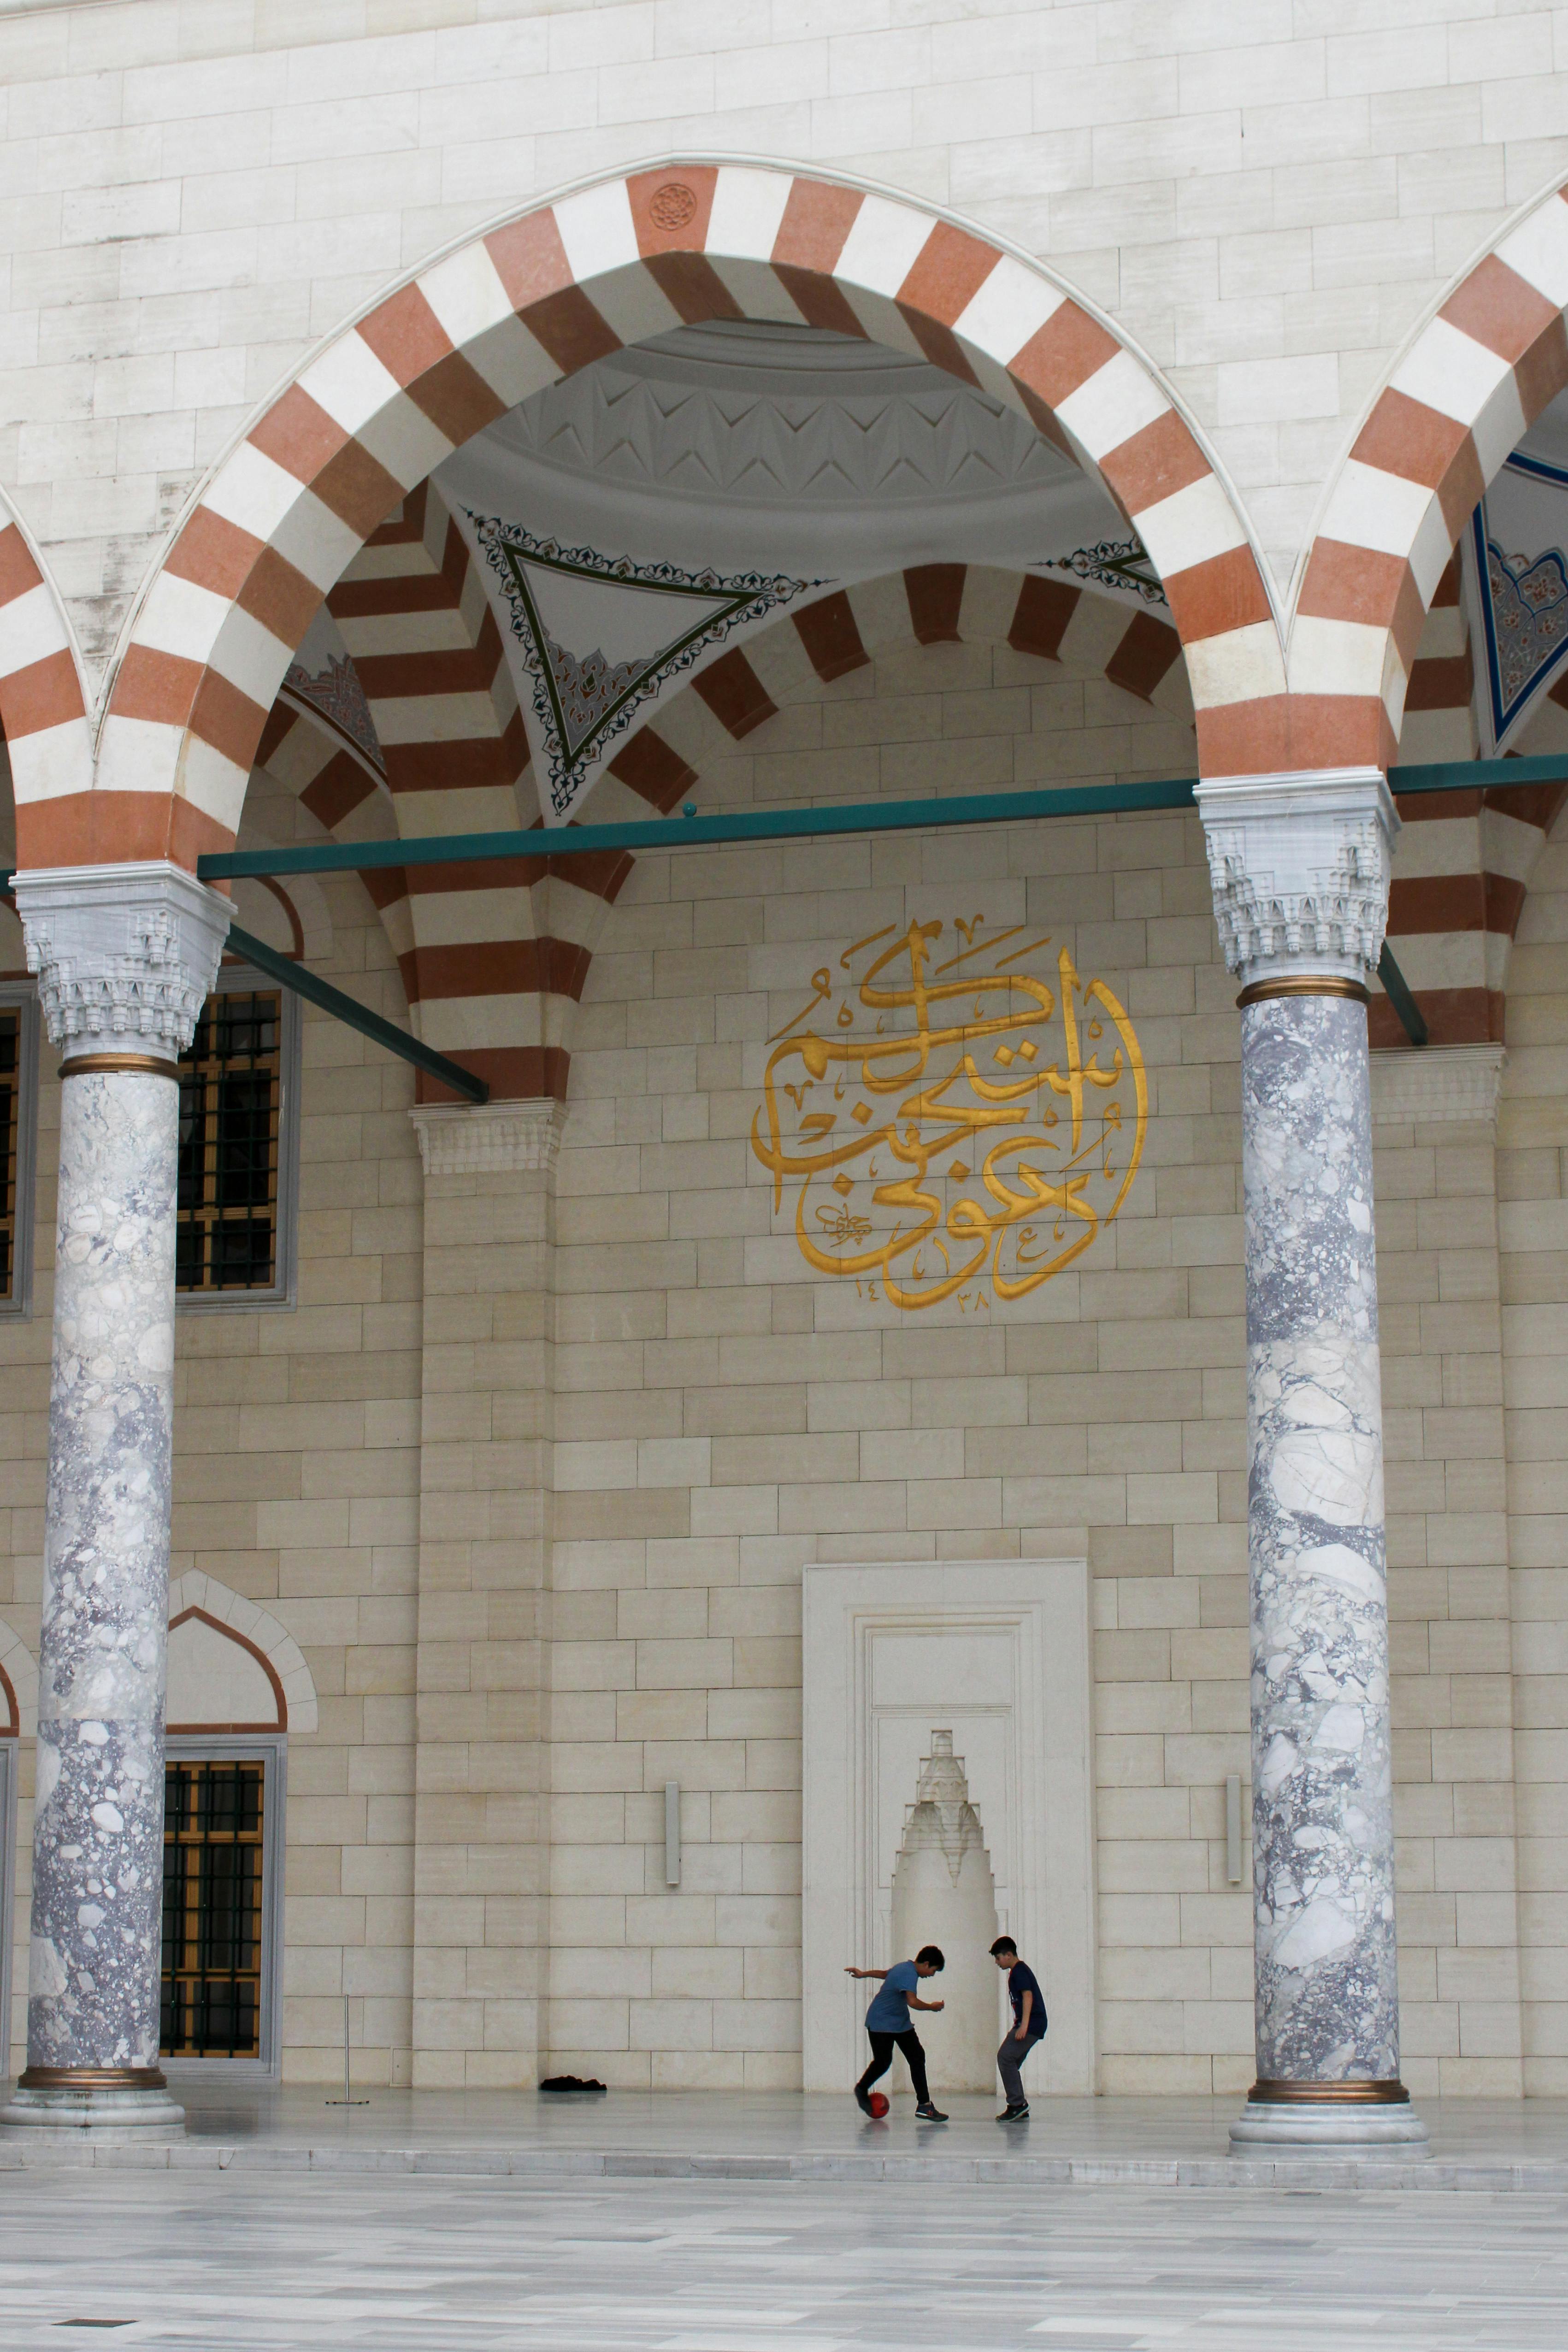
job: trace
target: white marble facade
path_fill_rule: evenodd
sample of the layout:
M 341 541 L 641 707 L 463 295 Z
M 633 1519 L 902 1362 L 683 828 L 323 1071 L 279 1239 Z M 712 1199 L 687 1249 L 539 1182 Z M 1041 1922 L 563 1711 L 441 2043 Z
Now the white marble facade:
M 571 1108 L 419 1106 L 412 1081 L 310 1015 L 299 1313 L 189 1318 L 164 1373 L 104 1364 L 123 1399 L 91 1472 L 119 1510 L 144 1461 L 155 1486 L 173 1392 L 176 1571 L 214 1570 L 308 1654 L 324 1696 L 293 1867 L 287 2065 L 332 2074 L 342 1988 L 386 2082 L 527 2084 L 540 2059 L 622 2083 L 774 2086 L 798 2078 L 800 1586 L 832 1561 L 1033 1573 L 1055 1542 L 1089 1561 L 1097 1915 L 1053 1990 L 1053 2064 L 1085 2014 L 1075 2080 L 1135 2092 L 1235 2092 L 1276 2078 L 1568 2090 L 1568 1573 L 1562 1565 L 1568 1055 L 1562 843 L 1489 814 L 1482 857 L 1432 824 L 1406 875 L 1530 887 L 1511 963 L 1502 930 L 1416 935 L 1407 977 L 1507 997 L 1509 1067 L 1499 1043 L 1381 1058 L 1372 1076 L 1382 1312 L 1369 1241 L 1363 1080 L 1352 1001 L 1311 994 L 1252 1005 L 1215 961 L 1215 908 L 1237 975 L 1357 982 L 1376 961 L 1392 832 L 1369 773 L 1244 781 L 1210 797 L 1213 895 L 1196 825 L 1175 816 L 643 862 L 607 917 L 572 1044 Z M 996 236 L 1127 336 L 1071 432 L 1105 455 L 1147 396 L 1143 354 L 1218 469 L 1160 518 L 1208 555 L 1259 549 L 1262 608 L 1230 659 L 1288 664 L 1309 698 L 1344 659 L 1410 759 L 1468 758 L 1470 702 L 1415 688 L 1404 609 L 1396 660 L 1299 585 L 1319 526 L 1369 556 L 1415 547 L 1422 600 L 1448 560 L 1453 485 L 1346 466 L 1378 385 L 1399 383 L 1500 463 L 1521 419 L 1480 280 L 1568 290 L 1549 216 L 1566 168 L 1560 26 L 1546 6 L 1023 12 L 1003 1 L 814 16 L 531 0 L 150 11 L 96 0 L 0 0 L 17 223 L 1 308 L 19 436 L 4 485 L 44 578 L 5 609 L 48 698 L 79 655 L 85 713 L 24 740 L 6 717 L 18 776 L 60 799 L 93 759 L 100 698 L 129 631 L 159 665 L 219 646 L 228 685 L 270 698 L 250 614 L 176 567 L 151 584 L 219 453 L 243 444 L 273 389 L 401 277 L 584 176 L 655 156 L 808 157 Z M 769 1229 L 746 1143 L 763 1041 L 886 919 L 1026 921 L 1069 945 L 1126 1003 L 1148 1055 L 1149 1150 L 1115 1230 L 1023 1313 L 900 1326 L 887 1304 L 809 1281 L 789 1233 Z M 1151 702 L 1096 665 L 1033 669 L 1005 639 L 906 645 L 803 696 L 743 740 L 704 736 L 703 810 L 1186 773 L 1181 661 Z M 36 1671 L 42 1622 L 46 1730 L 68 1696 L 68 1575 L 85 1561 L 61 1490 L 41 1331 L 0 1327 L 8 1388 L 1 1602 Z M 637 337 L 672 331 L 679 306 L 603 281 L 613 332 L 629 346 L 541 412 L 606 460 L 589 536 L 615 531 L 684 436 Z M 898 1819 L 935 1727 L 957 1727 L 1004 1908 L 1021 1899 L 995 1721 L 924 1686 L 888 1719 L 888 1815 L 853 1941 L 886 1931 Z M 204 984 L 170 965 L 173 911 L 77 982 L 44 955 L 45 1003 L 72 1050 L 158 1053 Z M 310 961 L 405 1018 L 403 946 L 354 878 L 326 877 L 309 912 Z M 1256 1714 L 1263 1998 L 1254 2050 L 1251 1896 L 1222 1874 L 1223 1794 Z M 43 1074 L 41 1220 L 87 1166 L 89 1095 Z M 40 1832 L 92 1796 L 129 1819 L 108 1737 L 59 1750 Z M 805 543 L 824 430 L 784 433 L 767 467 Z M 380 396 L 382 358 L 312 379 L 346 431 Z M 153 1523 L 112 1643 L 158 1640 Z M 689 1880 L 658 1878 L 662 1785 L 685 1789 Z M 257 772 L 246 822 L 316 839 L 315 819 Z M 1405 1977 L 1403 2052 L 1391 2034 L 1390 1772 Z M 879 557 L 929 561 L 920 509 L 929 475 Z M 869 212 L 861 242 L 899 283 L 900 232 Z M 156 766 L 155 735 L 129 715 L 122 783 Z M 1321 1244 L 1335 1296 L 1300 1296 L 1295 1261 Z M 1468 658 L 1459 602 L 1432 607 L 1456 672 Z M 32 1836 L 30 1731 L 18 1739 L 19 1845 Z M 184 776 L 193 809 L 216 788 L 205 737 Z M 677 491 L 698 513 L 730 476 L 716 463 Z M 449 437 L 422 412 L 403 415 L 428 464 Z M 1211 713 L 1228 679 L 1200 654 L 1192 683 Z M 229 519 L 269 531 L 276 479 Z M 445 824 L 459 803 L 398 803 L 397 820 Z M 1026 495 L 1001 537 L 1033 561 Z M 329 524 L 319 586 L 349 558 Z

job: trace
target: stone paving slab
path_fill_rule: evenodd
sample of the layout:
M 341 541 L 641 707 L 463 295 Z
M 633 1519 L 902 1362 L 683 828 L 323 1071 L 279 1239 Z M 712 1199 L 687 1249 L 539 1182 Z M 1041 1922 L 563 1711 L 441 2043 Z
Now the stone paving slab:
M 992 2099 L 955 2095 L 946 2126 L 917 2127 L 903 2099 L 887 2123 L 868 2124 L 847 2098 L 795 2094 L 613 2093 L 603 2100 L 559 2104 L 531 2091 L 468 2093 L 371 2088 L 364 2107 L 333 2107 L 324 2085 L 234 2083 L 182 2080 L 189 2136 L 168 2144 L 106 2146 L 0 2129 L 0 2174 L 64 2168 L 118 2174 L 156 2173 L 531 2180 L 891 2184 L 998 2188 L 1071 2185 L 1145 2189 L 1347 2190 L 1568 2195 L 1568 2101 L 1447 2101 L 1422 2106 L 1431 2153 L 1419 2158 L 1400 2152 L 1231 2158 L 1226 2138 L 1234 2099 L 1040 2099 L 1026 2127 L 998 2129 Z
M 1172 2189 L 1357 2190 L 1568 2194 L 1568 2160 L 1406 2160 L 1377 2157 L 1252 2158 L 1106 2156 L 795 2152 L 787 2154 L 447 2144 L 420 2147 L 194 2138 L 156 2146 L 92 2144 L 0 2134 L 0 2173 L 63 2168 L 111 2172 L 247 2173 L 586 2179 L 743 2180 L 755 2182 L 937 2183 L 957 2186 L 1123 2186 Z
M 88 2170 L 11 2173 L 0 2196 L 0 2339 L 6 2352 L 58 2352 L 68 2327 L 113 2329 L 111 2342 L 175 2352 L 1562 2352 L 1568 2336 L 1568 2198 L 1545 2196 L 1193 2193 L 1140 2186 L 1042 2188 L 1018 2172 L 1005 2187 L 910 2183 L 900 2191 L 837 2179 L 534 2176 L 531 2181 L 217 2171 L 165 2174 Z

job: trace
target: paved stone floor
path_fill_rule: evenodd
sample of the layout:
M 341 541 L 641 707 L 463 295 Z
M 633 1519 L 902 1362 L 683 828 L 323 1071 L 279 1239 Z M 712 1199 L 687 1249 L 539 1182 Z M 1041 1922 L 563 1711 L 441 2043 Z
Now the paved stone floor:
M 22 2168 L 88 2165 L 112 2170 L 161 2169 L 545 2176 L 714 2175 L 991 2186 L 1128 2185 L 1267 2189 L 1279 2187 L 1505 2190 L 1568 2195 L 1568 2100 L 1424 2102 L 1431 2149 L 1417 2158 L 1231 2160 L 1226 2134 L 1239 2102 L 1230 2099 L 1038 2099 L 1026 2127 L 997 2127 L 994 2097 L 952 2097 L 948 2125 L 917 2126 L 909 2096 L 896 2098 L 887 2125 L 868 2124 L 847 2095 L 616 2092 L 601 2100 L 559 2103 L 531 2092 L 370 2091 L 365 2106 L 330 2105 L 328 2086 L 183 2081 L 175 2086 L 188 2111 L 188 2135 L 172 2146 L 115 2148 L 44 2140 L 27 2132 L 0 2130 L 0 2179 Z
M 8 2177 L 0 2206 L 0 2337 L 8 2352 L 58 2352 L 57 2337 L 107 2342 L 247 2352 L 1561 2352 L 1568 2338 L 1568 2198 L 1528 2195 L 1328 2194 L 1070 2187 L 1051 2191 L 826 2183 L 473 2180 L 216 2172 L 163 2175 L 32 2170 Z
M 341 2095 L 336 2085 L 202 2083 L 184 2075 L 174 2084 L 193 2137 L 229 2141 L 267 2140 L 279 2145 L 319 2144 L 329 2132 L 346 2144 L 383 2147 L 477 2145 L 700 2150 L 714 2153 L 854 2153 L 887 2145 L 929 2153 L 1026 2146 L 1031 2153 L 1136 2158 L 1223 2156 L 1242 2098 L 1043 2098 L 1035 2100 L 1026 2142 L 997 2129 L 998 2095 L 949 2097 L 950 2125 L 930 2130 L 915 2126 L 910 2095 L 896 2096 L 889 2126 L 870 2126 L 847 2094 L 616 2091 L 605 2098 L 555 2101 L 533 2093 L 371 2089 L 365 2105 L 347 2113 L 325 2103 Z M 1568 2099 L 1420 2101 L 1434 2155 L 1568 2160 Z

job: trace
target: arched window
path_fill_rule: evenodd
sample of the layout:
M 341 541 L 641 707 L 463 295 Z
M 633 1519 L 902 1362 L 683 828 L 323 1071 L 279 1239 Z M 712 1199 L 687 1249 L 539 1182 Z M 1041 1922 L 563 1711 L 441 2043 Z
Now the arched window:
M 165 2063 L 178 2067 L 230 2063 L 269 2074 L 278 2068 L 281 1979 L 283 1826 L 287 1740 L 290 1727 L 315 1728 L 315 1692 L 299 1648 L 276 1617 L 200 1573 L 178 1578 L 171 1592 L 165 1783 L 162 2048 Z

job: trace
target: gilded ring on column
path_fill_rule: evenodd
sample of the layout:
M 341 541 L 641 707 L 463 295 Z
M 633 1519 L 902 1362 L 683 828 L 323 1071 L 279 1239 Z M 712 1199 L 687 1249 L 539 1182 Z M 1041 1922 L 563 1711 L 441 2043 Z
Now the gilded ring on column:
M 166 2078 L 161 2067 L 98 2066 L 87 2065 L 66 2066 L 31 2065 L 17 2078 L 19 2090 L 79 2090 L 89 2091 L 130 2090 L 150 2091 L 166 2088 Z
M 86 1075 L 133 1074 L 153 1076 L 178 1081 L 179 1072 L 177 1064 L 165 1058 L 135 1053 L 101 1052 L 68 1056 L 59 1066 L 59 1078 Z
M 1371 1003 L 1370 992 L 1363 983 L 1343 976 L 1331 975 L 1310 976 L 1288 976 L 1257 981 L 1244 988 L 1236 1001 L 1238 1009 L 1256 1003 L 1276 998 L 1310 995 L 1344 998 L 1365 1005 Z
M 1397 2079 L 1380 2081 L 1364 2080 L 1290 2082 L 1257 2080 L 1248 2095 L 1248 2104 L 1288 2105 L 1409 2105 L 1409 2092 Z

